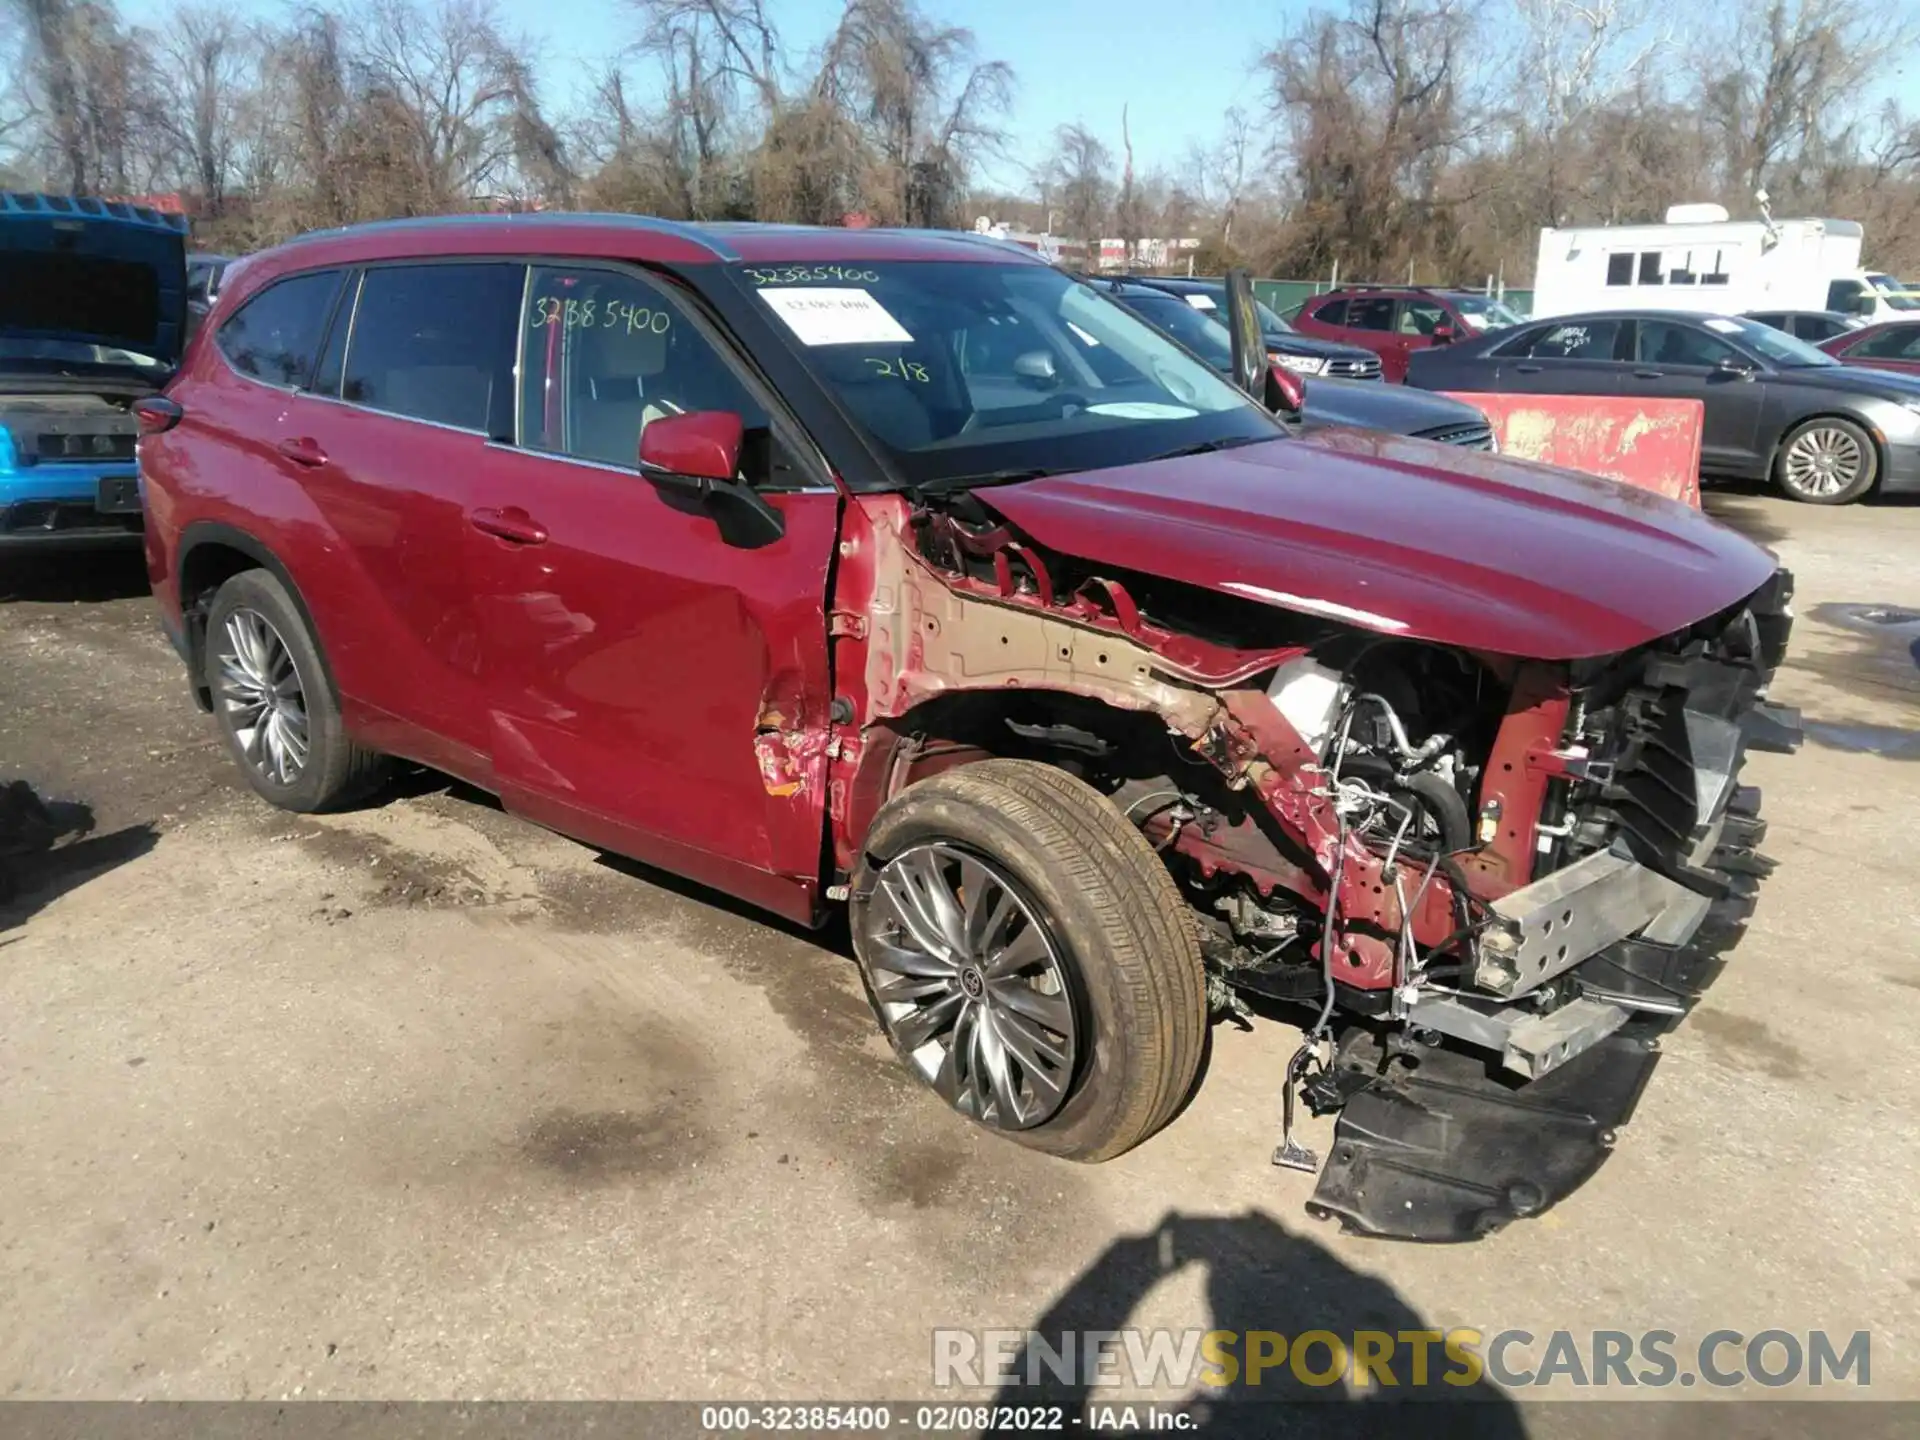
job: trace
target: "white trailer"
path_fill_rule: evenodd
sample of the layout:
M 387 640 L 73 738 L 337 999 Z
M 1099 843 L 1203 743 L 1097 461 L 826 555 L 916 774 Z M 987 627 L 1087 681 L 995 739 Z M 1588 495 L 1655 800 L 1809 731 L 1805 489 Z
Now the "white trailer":
M 1818 218 L 1734 221 L 1717 204 L 1670 207 L 1664 224 L 1542 229 L 1532 305 L 1535 317 L 1624 308 L 1735 314 L 1759 310 L 1829 310 L 1874 319 L 1920 310 L 1920 297 L 1892 276 L 1861 270 L 1863 231 L 1856 222 Z

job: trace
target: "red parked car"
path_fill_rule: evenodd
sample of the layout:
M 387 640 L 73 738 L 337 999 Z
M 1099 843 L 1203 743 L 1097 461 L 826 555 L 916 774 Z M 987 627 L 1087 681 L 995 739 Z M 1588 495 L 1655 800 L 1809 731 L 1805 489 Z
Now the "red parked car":
M 1920 321 L 1893 321 L 1867 326 L 1840 334 L 1820 343 L 1819 348 L 1846 364 L 1885 370 L 1920 373 Z
M 1418 350 L 1517 323 L 1520 317 L 1496 299 L 1468 292 L 1411 287 L 1358 286 L 1334 290 L 1303 303 L 1293 321 L 1304 334 L 1361 346 L 1380 356 L 1385 380 L 1404 382 L 1409 355 Z
M 276 806 L 311 812 L 370 796 L 397 756 L 463 777 L 531 819 L 813 924 L 843 901 L 875 1015 L 903 1062 L 955 1110 L 1028 1146 L 1087 1161 L 1117 1155 L 1169 1122 L 1195 1082 L 1210 1016 L 1243 1012 L 1246 992 L 1299 1002 L 1313 1036 L 1286 1067 L 1287 1095 L 1347 1111 L 1314 1205 L 1373 1233 L 1461 1239 L 1551 1204 L 1598 1165 L 1656 1056 L 1647 1036 L 1689 1005 L 1751 907 L 1763 822 L 1736 776 L 1746 746 L 1792 747 L 1794 718 L 1760 699 L 1786 644 L 1789 582 L 1767 554 L 1694 511 L 1599 480 L 1394 436 L 1339 430 L 1299 442 L 1257 401 L 1090 286 L 1001 243 L 968 237 L 548 215 L 393 222 L 308 237 L 235 265 L 176 378 L 141 410 L 149 572 L 171 637 L 248 784 Z

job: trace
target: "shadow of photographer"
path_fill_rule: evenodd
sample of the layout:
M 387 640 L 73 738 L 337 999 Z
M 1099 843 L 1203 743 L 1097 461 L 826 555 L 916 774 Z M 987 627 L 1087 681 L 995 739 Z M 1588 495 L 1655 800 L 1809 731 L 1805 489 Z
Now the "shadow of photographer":
M 1362 1433 L 1387 1422 L 1383 1408 L 1419 1401 L 1418 1410 L 1401 1418 L 1417 1422 L 1422 1434 L 1522 1437 L 1527 1433 L 1515 1404 L 1481 1375 L 1477 1357 L 1450 1355 L 1438 1329 L 1428 1323 L 1387 1283 L 1352 1269 L 1317 1243 L 1295 1234 L 1264 1213 L 1211 1217 L 1169 1212 L 1151 1232 L 1119 1238 L 1053 1302 L 1031 1329 L 1052 1355 L 1022 1348 L 1009 1373 L 1025 1383 L 1002 1384 L 995 1407 L 1064 1406 L 1069 1429 L 1088 1407 L 1123 1407 L 1110 1387 L 1091 1382 L 1083 1348 L 1088 1333 L 1121 1331 L 1150 1290 L 1191 1266 L 1204 1267 L 1210 1330 L 1231 1333 L 1214 1355 L 1201 1351 L 1206 1388 L 1186 1400 L 1155 1403 L 1161 1416 L 1178 1411 L 1181 1433 L 1312 1436 Z M 1392 1388 L 1375 1381 L 1363 1390 L 1346 1384 L 1345 1351 L 1365 1332 L 1391 1340 Z M 1416 1386 L 1411 1348 L 1425 1348 L 1425 1384 Z M 1076 1365 L 1051 1364 L 1071 1334 Z M 1294 1353 L 1293 1342 L 1316 1331 L 1334 1338 L 1339 1350 L 1316 1338 Z M 1248 1375 L 1257 1343 L 1264 1364 Z M 1106 1367 L 1126 1379 L 1124 1364 Z

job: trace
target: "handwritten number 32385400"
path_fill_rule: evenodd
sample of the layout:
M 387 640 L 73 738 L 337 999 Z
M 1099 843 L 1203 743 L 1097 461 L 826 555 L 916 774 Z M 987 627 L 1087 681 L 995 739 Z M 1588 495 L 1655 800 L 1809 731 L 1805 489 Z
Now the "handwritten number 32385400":
M 592 327 L 622 330 L 626 334 L 650 333 L 664 336 L 671 327 L 671 315 L 667 312 L 619 301 L 598 302 L 595 298 L 580 299 L 549 296 L 535 299 L 535 313 L 530 328 L 536 329 L 557 325 L 570 329 Z

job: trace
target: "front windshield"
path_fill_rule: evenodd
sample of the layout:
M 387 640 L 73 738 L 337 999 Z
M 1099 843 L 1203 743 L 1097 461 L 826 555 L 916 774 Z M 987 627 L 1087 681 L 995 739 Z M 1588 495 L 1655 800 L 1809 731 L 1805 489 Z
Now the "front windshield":
M 1840 363 L 1831 356 L 1804 341 L 1772 327 L 1744 317 L 1716 317 L 1705 322 L 1709 328 L 1736 340 L 1774 365 L 1787 368 L 1831 366 Z
M 1182 451 L 1283 438 L 1279 423 L 1220 375 L 1088 285 L 1042 264 L 877 260 L 856 265 L 739 266 L 739 278 L 806 366 L 872 439 L 905 484 L 974 483 L 1030 472 L 1098 469 Z
M 1876 291 L 1880 292 L 1889 307 L 1902 310 L 1920 309 L 1920 295 L 1912 294 L 1905 282 L 1891 275 L 1880 273 L 1869 273 L 1866 278 Z
M 1488 297 L 1468 295 L 1455 297 L 1455 304 L 1467 324 L 1477 331 L 1500 328 L 1521 323 L 1521 317 L 1502 302 Z

